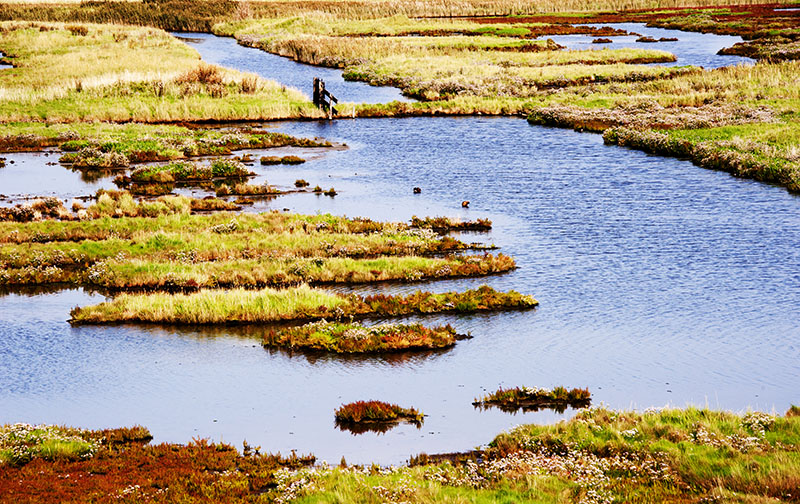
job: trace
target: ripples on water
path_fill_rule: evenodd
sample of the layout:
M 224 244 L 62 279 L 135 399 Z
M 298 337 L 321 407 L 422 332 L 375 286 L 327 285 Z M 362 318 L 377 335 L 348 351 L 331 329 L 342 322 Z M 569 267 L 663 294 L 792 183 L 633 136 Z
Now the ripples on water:
M 493 241 L 518 260 L 518 270 L 502 276 L 411 285 L 389 284 L 356 288 L 357 292 L 466 289 L 482 284 L 534 294 L 542 303 L 537 311 L 423 318 L 427 323 L 449 323 L 475 337 L 447 351 L 363 359 L 262 350 L 258 342 L 259 328 L 71 327 L 65 322 L 71 307 L 99 302 L 104 297 L 79 290 L 0 295 L 0 422 L 49 422 L 93 428 L 138 424 L 149 426 L 158 441 L 185 442 L 196 436 L 240 444 L 243 439 L 266 450 L 312 452 L 327 460 L 399 462 L 414 453 L 463 450 L 488 441 L 498 432 L 523 422 L 552 422 L 564 416 L 547 411 L 510 416 L 497 410 L 476 412 L 470 404 L 474 397 L 503 385 L 590 387 L 596 402 L 618 408 L 695 404 L 738 410 L 749 407 L 784 412 L 795 398 L 799 380 L 796 311 L 800 303 L 800 200 L 782 189 L 694 167 L 691 163 L 603 145 L 600 136 L 532 126 L 515 118 L 417 118 L 323 122 L 284 122 L 270 125 L 286 133 L 346 142 L 351 149 L 326 153 L 296 167 L 255 167 L 261 178 L 286 187 L 298 178 L 340 191 L 336 198 L 298 194 L 281 197 L 260 207 L 407 221 L 413 214 L 493 219 L 495 229 L 488 235 L 465 234 L 464 239 Z M 333 412 L 343 401 L 381 399 L 424 410 L 428 415 L 422 430 L 403 425 L 383 435 L 354 436 L 334 429 Z M 67 185 L 53 168 L 53 182 L 29 176 L 27 190 L 93 192 L 94 186 L 76 179 Z M 8 187 L 7 167 L 0 170 L 0 193 Z M 461 209 L 461 200 L 471 200 L 470 209 Z
M 598 44 L 592 44 L 596 36 L 574 35 L 550 36 L 554 41 L 571 49 L 582 50 L 591 49 L 595 50 L 608 49 L 631 48 L 664 50 L 677 56 L 677 61 L 670 63 L 660 63 L 656 65 L 671 66 L 682 66 L 689 65 L 700 66 L 708 69 L 739 64 L 754 64 L 754 59 L 732 55 L 717 55 L 718 50 L 729 47 L 744 40 L 740 36 L 722 35 L 684 31 L 652 27 L 648 27 L 643 23 L 607 23 L 586 25 L 596 27 L 609 26 L 639 35 L 602 37 L 611 39 L 612 43 Z M 636 42 L 640 35 L 654 38 L 677 38 L 677 41 L 650 43 Z
M 197 435 L 239 443 L 244 438 L 271 450 L 313 452 L 329 460 L 398 462 L 415 452 L 467 449 L 518 423 L 561 418 L 550 411 L 513 416 L 497 411 L 476 412 L 469 403 L 475 396 L 500 385 L 589 386 L 596 400 L 617 408 L 690 403 L 730 409 L 787 409 L 798 387 L 796 307 L 800 305 L 799 199 L 782 189 L 698 168 L 690 163 L 604 145 L 600 136 L 532 126 L 512 118 L 420 118 L 324 122 L 288 122 L 275 125 L 286 133 L 345 141 L 352 147 L 295 167 L 262 168 L 271 181 L 329 181 L 340 193 L 335 199 L 298 194 L 273 200 L 272 207 L 403 220 L 414 214 L 493 219 L 494 232 L 464 238 L 493 241 L 518 260 L 519 269 L 501 277 L 359 288 L 361 292 L 462 289 L 487 284 L 534 294 L 542 305 L 533 312 L 427 318 L 428 323 L 450 323 L 474 336 L 450 351 L 384 358 L 348 358 L 266 351 L 258 345 L 257 329 L 205 329 L 131 326 L 71 328 L 65 321 L 71 307 L 103 299 L 74 290 L 30 297 L 16 294 L 0 297 L 1 421 L 44 421 L 96 427 L 141 423 L 150 427 L 158 439 L 183 442 Z M 368 434 L 356 438 L 333 427 L 333 410 L 342 403 L 360 399 L 381 399 L 421 408 L 429 415 L 421 431 L 406 425 L 382 435 Z M 469 210 L 459 207 L 463 199 L 472 201 Z
M 241 71 L 256 73 L 301 91 L 307 96 L 311 95 L 314 77 L 324 80 L 327 89 L 342 102 L 361 103 L 387 103 L 393 101 L 413 101 L 402 95 L 397 88 L 371 86 L 363 82 L 347 81 L 343 79 L 341 70 L 307 65 L 254 48 L 239 46 L 233 37 L 218 37 L 214 35 L 202 33 L 176 33 L 174 34 L 200 53 L 205 62 L 221 65 Z

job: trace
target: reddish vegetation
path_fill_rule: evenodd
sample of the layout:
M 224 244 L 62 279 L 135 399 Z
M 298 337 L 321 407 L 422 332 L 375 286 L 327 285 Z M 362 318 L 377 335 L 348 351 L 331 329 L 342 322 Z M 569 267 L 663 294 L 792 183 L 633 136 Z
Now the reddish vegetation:
M 420 412 L 413 408 L 403 408 L 395 404 L 372 400 L 370 401 L 359 401 L 342 405 L 335 413 L 335 424 L 342 430 L 347 430 L 357 434 L 368 431 L 385 432 L 402 422 L 407 422 L 415 425 L 420 428 L 424 420 L 424 415 Z
M 314 463 L 314 456 L 305 457 L 272 455 L 253 454 L 245 445 L 245 456 L 229 445 L 209 443 L 201 438 L 185 446 L 176 444 L 142 445 L 134 432 L 127 433 L 122 429 L 98 432 L 109 439 L 102 449 L 90 459 L 72 462 L 60 461 L 52 462 L 36 459 L 21 467 L 0 466 L 0 502 L 17 504 L 47 502 L 70 503 L 99 502 L 141 502 L 153 500 L 165 502 L 250 502 L 275 485 L 274 472 L 281 467 L 297 468 Z
M 592 28 L 572 25 L 577 22 L 591 24 L 635 22 L 646 23 L 647 26 L 726 35 L 737 35 L 756 42 L 740 43 L 731 48 L 722 49 L 719 54 L 732 54 L 775 61 L 800 59 L 800 29 L 800 9 L 781 10 L 782 7 L 792 7 L 797 4 L 772 4 L 721 6 L 686 7 L 608 12 L 587 15 L 580 18 L 550 14 L 516 17 L 498 17 L 470 18 L 474 21 L 487 24 L 517 24 L 544 23 L 543 26 L 526 26 L 531 32 L 530 36 L 542 36 L 579 33 L 597 36 L 624 35 L 628 33 L 608 27 Z M 674 41 L 674 39 L 654 39 L 647 37 L 640 42 L 657 42 Z

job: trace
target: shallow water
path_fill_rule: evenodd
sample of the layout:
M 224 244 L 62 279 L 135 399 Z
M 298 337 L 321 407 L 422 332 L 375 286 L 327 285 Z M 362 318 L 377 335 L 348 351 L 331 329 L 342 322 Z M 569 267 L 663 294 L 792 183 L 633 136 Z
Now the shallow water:
M 301 63 L 257 49 L 240 46 L 233 37 L 219 37 L 211 34 L 199 33 L 173 33 L 179 38 L 196 50 L 206 62 L 220 65 L 246 72 L 252 72 L 299 90 L 308 96 L 312 94 L 313 80 L 316 76 L 324 81 L 327 89 L 341 102 L 364 103 L 386 103 L 394 101 L 414 101 L 403 96 L 397 88 L 371 86 L 363 82 L 345 81 L 339 69 L 312 66 Z
M 744 40 L 739 36 L 719 35 L 708 33 L 691 32 L 652 27 L 648 27 L 643 23 L 607 23 L 585 25 L 595 27 L 608 26 L 657 39 L 662 38 L 677 38 L 677 41 L 652 43 L 636 42 L 640 35 L 601 37 L 611 39 L 612 43 L 598 44 L 592 44 L 593 40 L 599 37 L 583 35 L 573 35 L 551 36 L 554 41 L 570 49 L 581 50 L 592 50 L 630 48 L 650 49 L 667 51 L 677 56 L 677 61 L 670 63 L 657 63 L 664 66 L 681 66 L 690 65 L 699 66 L 710 69 L 741 64 L 754 64 L 754 59 L 732 55 L 716 55 L 719 50 Z
M 470 404 L 474 397 L 502 385 L 589 387 L 596 403 L 620 408 L 694 404 L 736 410 L 751 408 L 784 412 L 796 398 L 800 374 L 796 312 L 800 299 L 800 199 L 779 188 L 699 168 L 687 162 L 604 145 L 600 136 L 534 126 L 515 118 L 414 118 L 276 123 L 278 129 L 294 135 L 323 137 L 348 143 L 350 150 L 332 152 L 297 167 L 258 167 L 271 181 L 288 183 L 299 177 L 339 191 L 338 197 L 290 195 L 265 203 L 266 207 L 405 220 L 416 214 L 493 219 L 493 232 L 464 238 L 493 241 L 518 261 L 516 272 L 488 278 L 359 288 L 363 291 L 401 292 L 421 288 L 432 290 L 463 289 L 483 284 L 534 294 L 542 305 L 532 312 L 426 317 L 426 323 L 449 323 L 475 337 L 445 352 L 358 358 L 295 354 L 261 349 L 256 328 L 71 327 L 65 322 L 72 307 L 100 301 L 103 297 L 78 290 L 33 295 L 11 294 L 0 297 L 0 422 L 51 422 L 99 428 L 143 423 L 162 441 L 188 442 L 194 435 L 241 445 L 242 439 L 271 451 L 312 452 L 329 461 L 398 463 L 414 453 L 462 450 L 490 441 L 498 432 L 524 422 L 551 422 L 565 416 L 546 411 L 513 416 L 495 410 L 478 412 Z M 429 415 L 421 430 L 405 425 L 384 434 L 352 435 L 334 428 L 333 412 L 342 402 L 375 398 L 421 409 Z M 461 209 L 461 200 L 471 200 L 470 209 Z
M 399 462 L 414 453 L 463 450 L 488 441 L 499 431 L 523 422 L 551 422 L 566 416 L 546 411 L 512 416 L 495 410 L 478 412 L 470 404 L 474 397 L 502 385 L 590 387 L 596 402 L 619 408 L 694 404 L 738 410 L 749 407 L 782 412 L 795 400 L 799 381 L 796 310 L 800 303 L 800 200 L 782 189 L 698 168 L 685 161 L 662 158 L 603 144 L 600 136 L 532 126 L 515 118 L 416 118 L 325 122 L 285 122 L 266 125 L 297 136 L 320 136 L 349 144 L 346 151 L 284 148 L 269 154 L 294 153 L 310 159 L 304 166 L 253 166 L 260 180 L 289 188 L 298 177 L 340 192 L 335 198 L 298 194 L 261 202 L 255 209 L 286 209 L 407 221 L 413 214 L 492 218 L 496 226 L 491 234 L 465 235 L 465 240 L 492 240 L 517 259 L 519 269 L 503 276 L 412 285 L 390 284 L 357 288 L 358 292 L 462 289 L 484 284 L 535 294 L 542 306 L 532 312 L 424 318 L 427 323 L 450 323 L 475 337 L 448 351 L 358 358 L 265 351 L 258 343 L 259 328 L 71 327 L 65 322 L 72 307 L 102 301 L 102 296 L 77 290 L 35 294 L 11 293 L 0 297 L 0 422 L 50 422 L 93 428 L 138 424 L 149 426 L 158 441 L 186 442 L 195 436 L 241 444 L 244 439 L 269 451 L 311 452 L 334 463 L 343 455 L 351 462 Z M 71 198 L 111 186 L 111 174 L 92 181 L 53 163 L 54 155 L 19 153 L 3 155 L 15 163 L 0 169 L 0 192 L 18 198 L 30 193 Z M 422 429 L 402 425 L 386 434 L 354 435 L 334 429 L 333 410 L 342 403 L 362 399 L 382 399 L 422 409 L 429 415 Z M 217 55 L 238 58 L 250 50 L 234 44 Z M 231 39 L 208 40 L 205 50 Z M 461 209 L 461 200 L 471 200 L 470 209 Z

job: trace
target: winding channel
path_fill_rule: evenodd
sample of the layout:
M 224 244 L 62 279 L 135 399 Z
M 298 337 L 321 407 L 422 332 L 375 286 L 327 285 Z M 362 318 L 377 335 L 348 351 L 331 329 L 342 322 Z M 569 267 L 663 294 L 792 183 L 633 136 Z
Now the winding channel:
M 519 423 L 555 421 L 565 415 L 545 411 L 511 416 L 496 410 L 477 412 L 470 404 L 474 397 L 502 385 L 589 387 L 596 403 L 621 408 L 695 404 L 724 409 L 787 410 L 800 386 L 800 329 L 795 321 L 800 294 L 800 199 L 779 188 L 698 168 L 687 162 L 604 145 L 599 135 L 531 126 L 521 119 L 467 117 L 283 122 L 266 125 L 297 136 L 320 136 L 347 143 L 350 149 L 318 155 L 300 167 L 256 167 L 261 177 L 283 186 L 298 178 L 338 189 L 336 198 L 288 194 L 261 207 L 400 220 L 419 214 L 491 218 L 495 228 L 489 235 L 470 235 L 465 238 L 492 241 L 517 260 L 518 270 L 498 277 L 361 288 L 374 292 L 464 289 L 482 284 L 534 294 L 542 305 L 533 312 L 425 318 L 426 323 L 449 323 L 475 337 L 446 352 L 363 358 L 294 354 L 262 349 L 253 328 L 71 327 L 65 322 L 71 307 L 103 300 L 103 296 L 76 289 L 52 292 L 16 291 L 0 295 L 0 422 L 47 422 L 93 428 L 140 424 L 149 427 L 158 441 L 186 442 L 193 437 L 207 437 L 240 446 L 244 439 L 269 451 L 312 453 L 330 461 L 397 463 L 416 453 L 463 450 L 488 441 L 497 433 Z M 428 415 L 421 430 L 403 425 L 383 435 L 353 435 L 334 429 L 333 412 L 341 403 L 361 399 L 379 399 L 419 408 Z M 42 154 L 11 154 L 16 163 L 0 170 L 0 188 L 20 176 L 20 192 L 38 187 L 64 197 L 91 192 L 109 180 L 83 181 Z M 47 169 L 63 178 L 50 182 Z M 459 207 L 462 200 L 472 201 L 469 210 Z

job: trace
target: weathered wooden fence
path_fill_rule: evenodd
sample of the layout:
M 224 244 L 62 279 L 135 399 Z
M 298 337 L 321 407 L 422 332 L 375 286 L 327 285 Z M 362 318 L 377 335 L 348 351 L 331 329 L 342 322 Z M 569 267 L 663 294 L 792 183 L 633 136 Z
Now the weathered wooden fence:
M 324 81 L 315 77 L 313 81 L 313 101 L 314 105 L 320 108 L 328 113 L 328 117 L 330 120 L 337 111 L 332 104 L 338 103 L 338 99 L 327 90 L 326 90 Z

